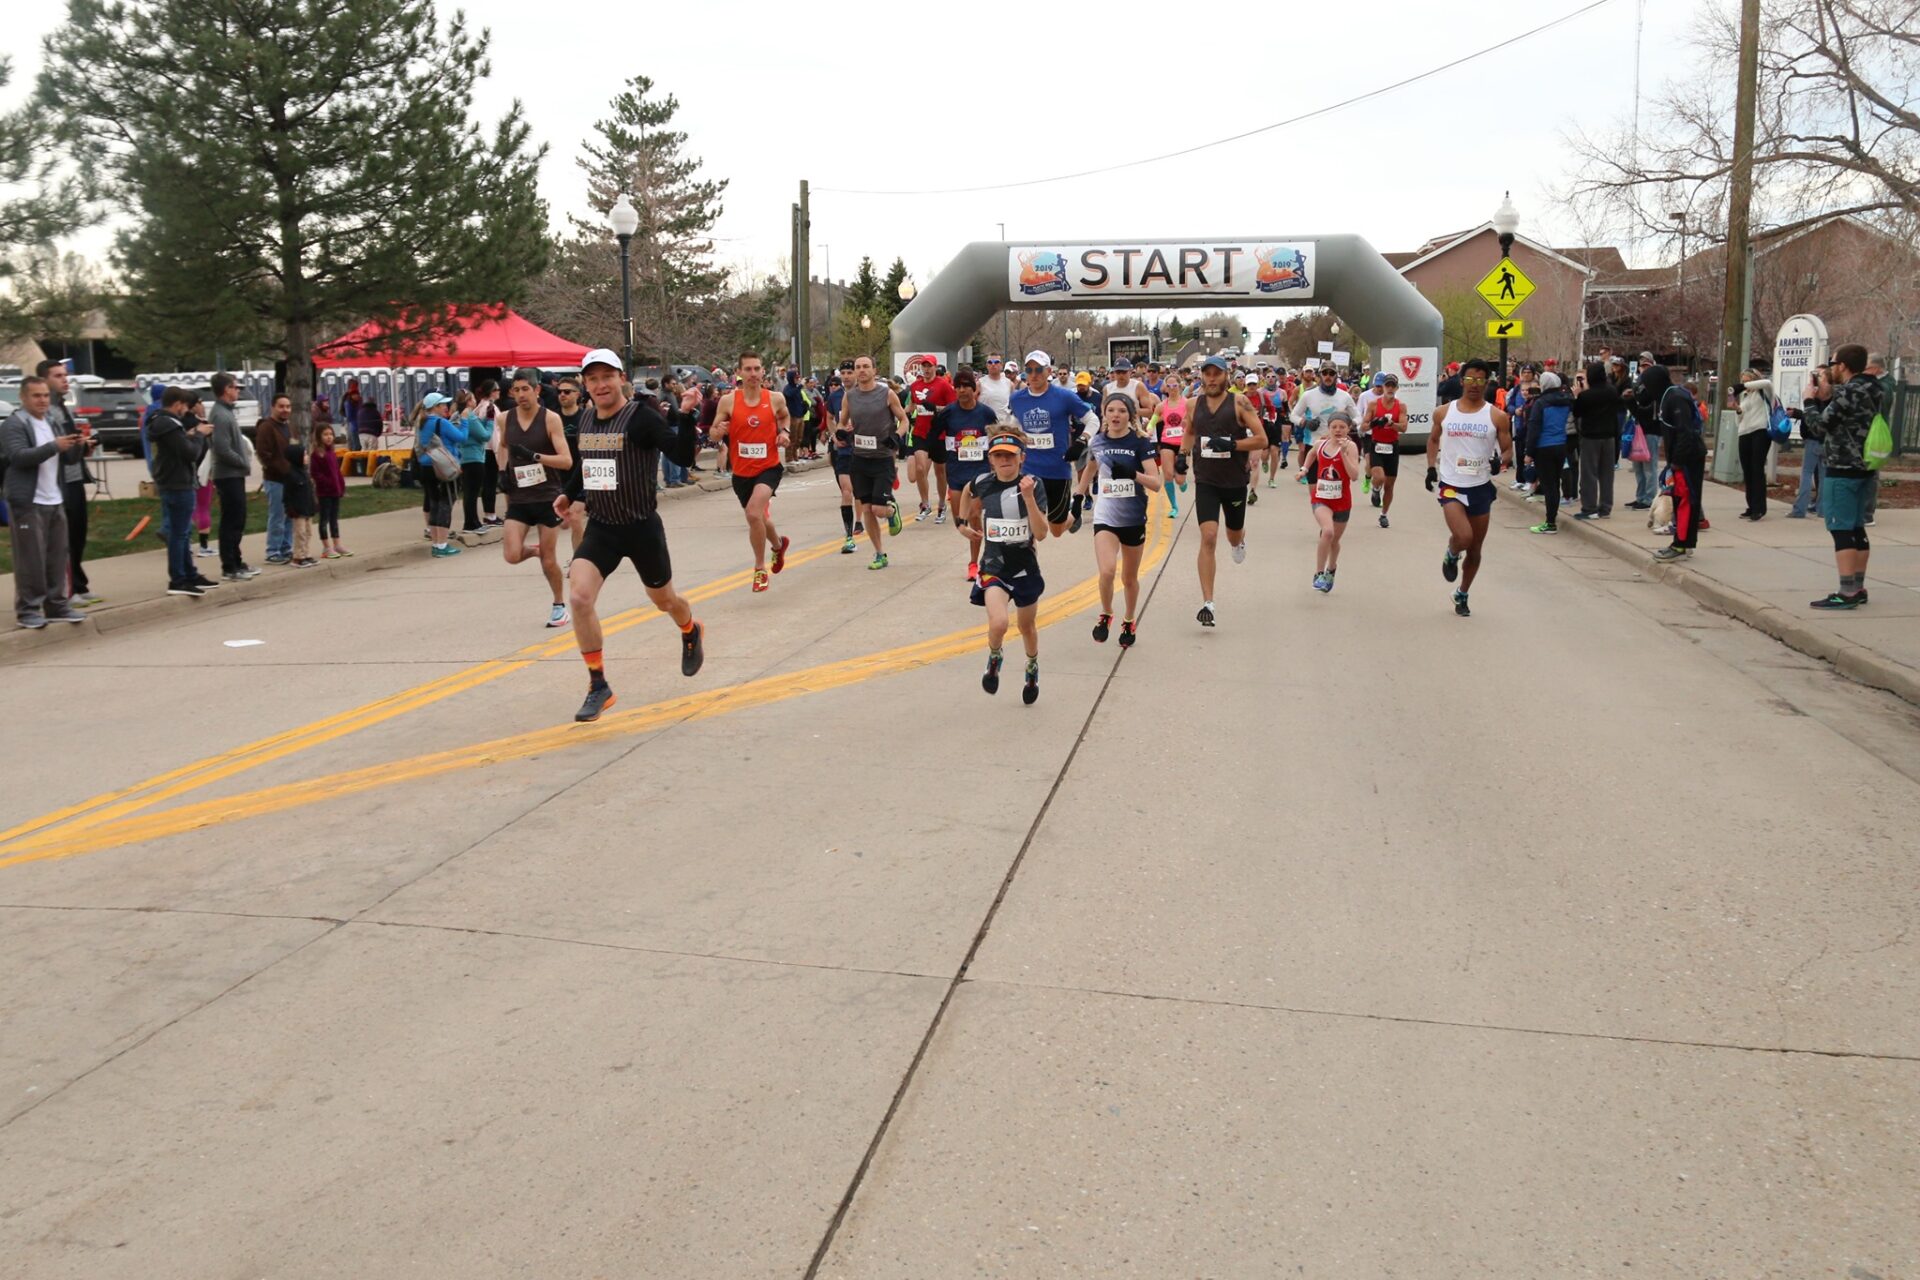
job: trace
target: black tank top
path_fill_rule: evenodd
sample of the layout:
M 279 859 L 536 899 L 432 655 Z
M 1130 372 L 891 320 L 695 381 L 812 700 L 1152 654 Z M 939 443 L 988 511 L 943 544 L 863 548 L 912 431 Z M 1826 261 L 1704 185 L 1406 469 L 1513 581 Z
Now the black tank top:
M 513 475 L 515 486 L 511 491 L 513 503 L 540 503 L 551 505 L 560 494 L 559 473 L 537 463 L 516 463 L 508 452 L 507 470 Z M 527 448 L 537 454 L 553 454 L 554 446 L 547 424 L 548 411 L 542 407 L 537 413 L 534 427 L 524 429 L 519 423 L 519 412 L 516 405 L 502 416 L 503 429 L 509 452 L 516 446 Z M 542 479 L 528 484 L 526 468 L 538 468 Z M 556 422 L 560 415 L 554 414 Z
M 1207 457 L 1209 438 L 1222 435 L 1230 436 L 1237 442 L 1250 434 L 1237 420 L 1237 397 L 1229 391 L 1218 408 L 1210 408 L 1205 393 L 1197 396 L 1186 427 L 1194 449 L 1193 473 L 1196 480 L 1223 487 L 1244 487 L 1248 482 L 1246 454 L 1236 451 L 1224 458 Z

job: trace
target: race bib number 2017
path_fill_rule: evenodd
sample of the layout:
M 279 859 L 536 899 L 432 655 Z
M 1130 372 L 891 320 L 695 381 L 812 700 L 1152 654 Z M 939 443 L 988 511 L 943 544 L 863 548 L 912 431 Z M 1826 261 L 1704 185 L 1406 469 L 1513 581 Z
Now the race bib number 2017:
M 583 487 L 589 491 L 614 491 L 617 487 L 617 476 L 616 461 L 612 459 L 584 459 L 583 464 Z
M 1025 518 L 1012 519 L 989 517 L 984 519 L 984 533 L 987 540 L 999 543 L 1024 543 L 1031 540 L 1031 529 L 1029 520 Z

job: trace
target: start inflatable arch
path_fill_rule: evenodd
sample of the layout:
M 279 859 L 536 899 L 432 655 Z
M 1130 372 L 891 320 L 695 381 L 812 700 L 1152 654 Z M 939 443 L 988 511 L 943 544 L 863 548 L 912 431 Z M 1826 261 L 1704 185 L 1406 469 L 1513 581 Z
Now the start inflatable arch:
M 1408 434 L 1423 436 L 1430 424 L 1438 378 L 1442 319 L 1438 311 L 1361 236 L 1344 235 L 1229 237 L 1092 242 L 980 241 L 966 245 L 891 322 L 891 345 L 896 353 L 930 353 L 947 363 L 1001 309 L 1093 308 L 1164 309 L 1175 307 L 1272 305 L 1329 307 L 1366 340 L 1375 353 L 1374 368 L 1397 372 L 1409 415 Z M 1023 353 L 1007 352 L 1010 362 Z

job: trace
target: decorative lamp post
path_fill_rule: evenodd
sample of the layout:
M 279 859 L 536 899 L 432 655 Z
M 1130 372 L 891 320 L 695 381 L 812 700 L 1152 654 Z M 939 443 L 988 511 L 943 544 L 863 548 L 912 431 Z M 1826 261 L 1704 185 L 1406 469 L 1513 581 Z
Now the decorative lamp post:
M 1521 216 L 1511 201 L 1510 192 L 1503 192 L 1502 204 L 1493 215 L 1492 226 L 1497 235 L 1502 261 L 1509 257 Z M 1502 337 L 1499 342 L 1499 385 L 1506 386 L 1508 361 L 1508 338 Z
M 631 377 L 634 358 L 633 346 L 634 322 L 631 301 L 630 268 L 630 243 L 639 226 L 639 216 L 628 195 L 623 192 L 608 212 L 609 225 L 619 244 L 620 252 L 623 322 L 623 349 L 624 373 Z M 663 362 L 662 377 L 667 376 Z
M 1083 335 L 1083 331 L 1075 327 L 1064 330 L 1064 336 L 1069 344 L 1069 372 L 1075 368 L 1077 356 L 1077 343 Z

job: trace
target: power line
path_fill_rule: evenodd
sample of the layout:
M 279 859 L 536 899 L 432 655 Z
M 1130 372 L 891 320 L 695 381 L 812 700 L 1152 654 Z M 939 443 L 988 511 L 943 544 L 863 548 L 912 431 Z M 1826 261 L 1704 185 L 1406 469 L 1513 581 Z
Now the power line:
M 1411 76 L 1308 112 L 1224 138 L 1209 141 L 1159 155 L 1071 173 L 1012 182 L 974 186 L 927 189 L 858 189 L 813 187 L 814 194 L 844 194 L 866 196 L 921 196 L 966 194 L 1016 189 L 1055 183 L 1111 173 L 1181 157 L 1236 142 L 1323 116 L 1362 102 L 1408 87 L 1536 36 L 1613 2 L 1613 0 L 1595 0 L 1544 24 Z

